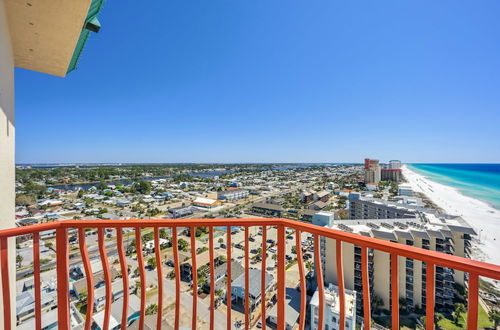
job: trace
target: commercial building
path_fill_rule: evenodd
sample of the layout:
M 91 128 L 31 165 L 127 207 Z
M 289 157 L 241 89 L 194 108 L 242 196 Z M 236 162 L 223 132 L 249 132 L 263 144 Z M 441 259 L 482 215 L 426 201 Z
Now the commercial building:
M 239 200 L 247 198 L 249 194 L 248 190 L 238 189 L 228 189 L 230 190 L 222 191 L 217 193 L 217 200 L 234 201 Z
M 207 198 L 197 197 L 193 202 L 193 206 L 210 209 L 217 207 L 221 205 L 221 201 Z
M 414 218 L 396 219 L 372 219 L 335 221 L 331 228 L 370 237 L 468 258 L 470 254 L 471 236 L 475 234 L 474 230 L 461 218 L 457 216 L 442 215 L 429 209 L 428 212 L 418 212 Z M 410 311 L 417 307 L 421 308 L 425 307 L 426 299 L 426 263 L 408 258 L 399 257 L 398 263 L 399 297 L 404 300 L 407 307 Z M 383 309 L 390 309 L 391 286 L 390 275 L 391 264 L 390 255 L 384 252 L 368 249 L 368 263 L 370 290 L 372 301 L 375 296 L 381 299 Z M 346 288 L 357 292 L 357 299 L 358 315 L 362 314 L 362 285 L 361 262 L 361 247 L 348 243 L 342 243 L 344 282 Z M 435 303 L 437 309 L 453 309 L 453 289 L 455 283 L 464 286 L 466 281 L 466 277 L 463 272 L 450 270 L 444 267 L 436 267 L 435 279 L 436 283 Z M 337 271 L 335 258 L 326 258 L 326 256 L 336 256 L 336 240 L 326 239 L 325 249 L 322 249 L 322 258 L 325 265 L 325 282 L 337 283 Z
M 325 294 L 324 322 L 325 329 L 333 330 L 340 329 L 340 303 L 338 291 L 338 287 L 330 283 L 325 286 L 324 294 Z M 349 330 L 354 330 L 356 327 L 356 292 L 351 290 L 345 290 L 344 294 L 345 308 L 345 325 L 344 329 Z M 310 302 L 311 320 L 310 329 L 314 330 L 318 330 L 319 302 L 319 292 L 317 288 Z
M 254 203 L 251 209 L 253 213 L 257 213 L 263 215 L 279 217 L 281 217 L 284 211 L 284 210 L 280 205 L 265 203 Z

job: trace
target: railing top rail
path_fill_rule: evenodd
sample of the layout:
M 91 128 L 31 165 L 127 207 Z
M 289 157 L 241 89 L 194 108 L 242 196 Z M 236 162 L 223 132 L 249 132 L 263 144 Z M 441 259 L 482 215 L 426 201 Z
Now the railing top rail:
M 143 228 L 154 227 L 179 227 L 202 226 L 270 226 L 283 225 L 290 228 L 296 229 L 334 239 L 338 239 L 344 242 L 381 251 L 436 264 L 461 271 L 473 273 L 500 281 L 500 266 L 424 249 L 351 233 L 287 219 L 273 218 L 241 219 L 228 219 L 142 219 L 120 220 L 68 220 L 9 229 L 0 230 L 0 238 L 24 235 L 44 231 L 53 230 L 61 227 L 68 228 L 92 228 L 111 227 L 118 228 L 139 227 Z

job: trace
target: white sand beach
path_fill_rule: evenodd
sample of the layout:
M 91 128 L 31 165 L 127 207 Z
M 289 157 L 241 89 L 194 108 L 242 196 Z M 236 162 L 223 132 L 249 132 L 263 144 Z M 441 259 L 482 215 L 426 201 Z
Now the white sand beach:
M 410 170 L 407 166 L 402 166 L 404 176 L 415 192 L 419 192 L 424 194 L 447 213 L 451 215 L 461 215 L 478 234 L 472 258 L 478 260 L 500 265 L 500 210 L 496 209 L 484 202 L 464 195 L 456 189 L 430 180 L 425 177 Z

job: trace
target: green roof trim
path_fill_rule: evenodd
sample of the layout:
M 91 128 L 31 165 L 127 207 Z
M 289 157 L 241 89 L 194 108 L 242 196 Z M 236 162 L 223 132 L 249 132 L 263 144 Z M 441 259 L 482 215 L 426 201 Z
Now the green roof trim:
M 87 27 L 88 22 L 89 23 L 100 28 L 100 24 L 97 17 L 103 4 L 104 0 L 92 0 L 86 19 L 83 25 L 81 33 L 78 40 L 69 65 L 67 72 L 68 73 L 76 69 L 78 61 L 85 45 L 90 35 L 90 31 Z

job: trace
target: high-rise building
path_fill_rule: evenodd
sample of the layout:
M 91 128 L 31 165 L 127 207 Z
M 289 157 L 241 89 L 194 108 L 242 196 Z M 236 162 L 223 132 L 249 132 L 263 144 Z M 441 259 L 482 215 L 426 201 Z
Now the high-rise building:
M 390 160 L 389 163 L 389 169 L 400 169 L 401 167 L 401 161 L 399 160 Z
M 337 286 L 330 283 L 325 286 L 325 297 L 324 320 L 324 329 L 329 329 L 333 330 L 340 329 L 340 301 Z M 344 294 L 345 306 L 345 325 L 344 329 L 349 330 L 354 330 L 356 327 L 356 291 L 345 290 Z M 317 288 L 310 302 L 311 310 L 311 324 L 310 329 L 314 330 L 318 329 L 319 305 L 319 292 Z
M 349 203 L 349 219 L 383 219 L 406 218 L 415 218 L 419 210 L 427 210 L 423 208 L 409 205 L 404 205 L 401 203 L 388 201 L 370 197 L 363 197 L 358 194 L 350 194 L 348 199 Z
M 402 177 L 402 170 L 400 169 L 382 168 L 381 171 L 381 180 L 386 181 L 400 182 Z
M 380 182 L 381 176 L 381 172 L 379 164 L 379 161 L 374 159 L 365 159 L 365 183 L 370 183 L 377 184 Z
M 463 257 L 467 257 L 470 252 L 470 243 L 471 235 L 475 235 L 474 231 L 462 218 L 432 213 L 419 213 L 416 218 L 396 219 L 373 219 L 336 221 L 330 228 L 358 234 L 407 245 Z M 424 308 L 426 301 L 426 264 L 420 261 L 409 258 L 399 257 L 398 261 L 399 297 L 405 300 L 408 310 L 412 310 L 417 307 Z M 377 297 L 383 302 L 381 308 L 390 309 L 391 303 L 391 260 L 389 254 L 381 251 L 368 249 L 368 263 L 370 290 L 372 301 Z M 356 291 L 358 315 L 362 315 L 362 288 L 361 247 L 343 242 L 342 246 L 344 281 L 345 288 Z M 453 310 L 454 283 L 464 286 L 465 280 L 464 272 L 454 271 L 445 267 L 436 267 L 435 275 L 436 299 L 436 308 Z M 325 264 L 325 282 L 337 284 L 337 274 L 336 259 L 328 256 L 336 256 L 336 241 L 327 238 L 322 260 Z

